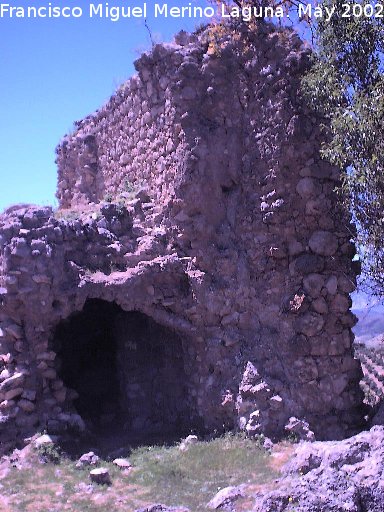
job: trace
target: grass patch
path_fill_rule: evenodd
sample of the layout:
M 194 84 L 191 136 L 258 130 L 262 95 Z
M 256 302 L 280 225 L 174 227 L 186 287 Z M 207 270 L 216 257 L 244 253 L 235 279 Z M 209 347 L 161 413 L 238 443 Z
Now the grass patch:
M 133 474 L 132 480 L 139 485 L 147 489 L 148 495 L 157 496 L 159 501 L 170 505 L 181 504 L 197 512 L 206 510 L 205 505 L 220 489 L 227 486 L 253 482 L 264 483 L 276 477 L 276 473 L 268 466 L 269 455 L 254 442 L 239 436 L 229 435 L 207 442 L 200 442 L 190 447 L 188 451 L 181 453 L 177 447 L 170 448 L 152 447 L 141 448 L 135 451 L 130 458 L 137 470 Z
M 124 473 L 107 461 L 101 461 L 102 466 L 109 468 L 112 481 L 112 487 L 91 485 L 89 479 L 89 468 L 76 469 L 74 461 L 61 457 L 60 462 L 42 464 L 35 460 L 30 467 L 23 469 L 13 469 L 0 481 L 0 511 L 5 510 L 12 512 L 43 512 L 70 511 L 83 512 L 87 511 L 130 512 L 149 503 L 160 502 L 169 505 L 180 505 L 188 507 L 193 512 L 206 512 L 205 504 L 222 488 L 230 485 L 247 484 L 251 487 L 269 483 L 276 478 L 278 473 L 272 463 L 272 457 L 255 442 L 236 435 L 228 435 L 210 441 L 197 443 L 182 453 L 177 446 L 170 447 L 148 446 L 135 449 L 129 457 L 135 469 L 128 473 Z

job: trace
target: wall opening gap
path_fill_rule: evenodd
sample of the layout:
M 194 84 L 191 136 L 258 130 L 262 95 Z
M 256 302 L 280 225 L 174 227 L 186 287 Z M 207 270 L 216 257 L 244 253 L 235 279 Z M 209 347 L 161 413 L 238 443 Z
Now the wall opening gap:
M 79 397 L 72 404 L 93 432 L 100 436 L 123 437 L 129 438 L 130 442 L 141 444 L 159 440 L 174 439 L 191 432 L 196 424 L 196 417 L 185 370 L 187 353 L 185 343 L 179 334 L 155 322 L 152 318 L 138 311 L 123 311 L 116 303 L 95 299 L 88 299 L 81 312 L 75 313 L 58 325 L 53 335 L 53 349 L 57 352 L 57 372 L 67 388 L 75 390 Z

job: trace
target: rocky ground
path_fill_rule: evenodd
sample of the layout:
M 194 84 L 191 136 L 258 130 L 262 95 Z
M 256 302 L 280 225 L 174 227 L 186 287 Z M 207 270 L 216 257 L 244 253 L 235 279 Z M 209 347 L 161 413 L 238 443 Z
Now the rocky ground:
M 184 503 L 179 503 L 175 486 L 175 505 L 152 502 L 148 498 L 148 505 L 142 499 L 143 506 L 123 509 L 138 512 L 195 512 L 203 510 L 220 510 L 238 512 L 381 512 L 384 508 L 384 426 L 375 426 L 370 430 L 341 441 L 314 442 L 304 441 L 284 449 L 280 443 L 269 447 L 270 459 L 264 464 L 280 470 L 280 478 L 259 484 L 254 480 L 244 478 L 244 483 L 220 488 L 203 507 L 187 508 Z M 90 477 L 88 484 L 81 483 L 76 486 L 77 494 L 93 494 L 97 496 L 97 488 L 112 489 L 121 486 L 120 493 L 132 486 L 132 464 L 127 458 L 117 458 L 105 468 L 95 453 L 88 453 L 81 456 L 74 467 Z M 50 437 L 45 435 L 32 441 L 31 445 L 7 458 L 3 458 L 0 475 L 2 483 L 12 467 L 21 470 L 33 467 L 31 453 L 38 451 L 41 464 L 41 454 L 49 458 L 55 454 Z M 190 436 L 181 442 L 176 451 L 183 457 L 189 450 L 193 451 L 199 443 L 195 436 Z M 179 471 L 175 458 L 175 472 Z M 95 504 L 95 508 L 85 510 L 101 510 Z M 112 506 L 111 510 L 123 510 Z M 16 510 L 11 507 L 3 510 Z M 114 473 L 113 467 L 118 468 Z M 24 510 L 38 510 L 28 508 Z M 261 459 L 256 464 L 261 464 Z
M 301 442 L 288 462 L 282 469 L 282 475 L 270 491 L 261 490 L 253 495 L 255 502 L 251 512 L 382 512 L 384 508 L 384 427 L 376 426 L 369 430 L 342 441 L 314 442 Z M 224 488 L 208 503 L 207 508 L 237 511 L 235 503 L 237 499 L 247 494 L 247 486 Z
M 256 505 L 253 512 L 354 512 L 382 512 L 384 508 L 384 483 L 383 479 L 384 461 L 384 427 L 378 426 L 343 441 L 327 442 L 301 443 L 292 458 L 283 469 L 283 475 L 272 492 L 260 493 L 256 498 Z

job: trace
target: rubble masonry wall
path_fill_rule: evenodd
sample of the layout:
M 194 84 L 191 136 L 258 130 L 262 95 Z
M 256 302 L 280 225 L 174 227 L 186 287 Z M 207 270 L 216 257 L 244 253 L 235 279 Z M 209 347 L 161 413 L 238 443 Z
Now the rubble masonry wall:
M 135 62 L 139 74 L 123 85 L 103 108 L 78 123 L 76 133 L 66 136 L 57 148 L 58 197 L 62 211 L 55 215 L 49 208 L 21 208 L 8 211 L 0 219 L 1 279 L 0 342 L 1 346 L 0 407 L 4 428 L 4 442 L 44 423 L 55 429 L 80 422 L 73 408 L 73 396 L 58 376 L 56 354 L 51 350 L 52 334 L 57 323 L 82 309 L 88 297 L 114 301 L 126 311 L 139 311 L 183 337 L 184 362 L 196 406 L 190 417 L 198 417 L 208 430 L 238 426 L 252 434 L 281 435 L 290 416 L 306 419 L 319 438 L 340 437 L 352 432 L 361 421 L 360 363 L 353 357 L 351 328 L 355 322 L 349 295 L 355 288 L 354 247 L 350 241 L 353 228 L 334 191 L 340 173 L 320 158 L 321 135 L 319 121 L 299 97 L 300 78 L 309 65 L 309 52 L 294 32 L 261 23 L 257 32 L 240 32 L 240 37 L 223 36 L 219 53 L 207 43 L 206 32 L 190 36 L 181 33 L 173 44 L 159 45 Z

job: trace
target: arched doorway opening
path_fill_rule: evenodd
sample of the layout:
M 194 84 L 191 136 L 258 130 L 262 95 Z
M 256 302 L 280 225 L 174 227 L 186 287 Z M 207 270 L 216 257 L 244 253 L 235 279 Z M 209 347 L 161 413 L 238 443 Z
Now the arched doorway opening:
M 119 428 L 134 437 L 148 442 L 153 436 L 173 436 L 191 431 L 195 416 L 185 368 L 186 360 L 185 341 L 175 332 L 159 324 L 143 313 L 136 311 L 125 312 L 116 304 L 97 299 L 91 299 L 86 302 L 82 311 L 75 313 L 57 326 L 53 339 L 53 349 L 57 352 L 58 372 L 66 387 L 75 390 L 79 397 L 73 401 L 78 412 L 88 424 L 97 429 Z

